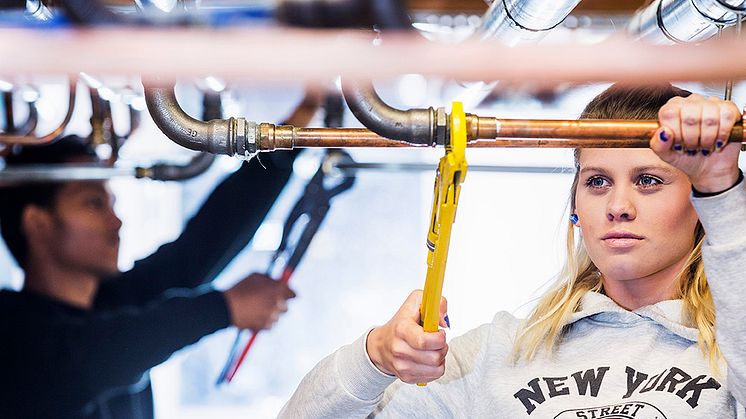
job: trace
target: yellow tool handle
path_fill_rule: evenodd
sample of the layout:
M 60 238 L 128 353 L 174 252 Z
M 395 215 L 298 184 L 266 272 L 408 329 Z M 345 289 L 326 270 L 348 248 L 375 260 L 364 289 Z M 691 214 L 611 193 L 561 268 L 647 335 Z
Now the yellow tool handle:
M 461 102 L 454 102 L 451 117 L 450 143 L 446 148 L 446 155 L 440 160 L 436 177 L 430 227 L 427 240 L 428 252 L 427 262 L 428 266 L 422 302 L 420 312 L 423 329 L 427 332 L 438 332 L 440 316 L 439 311 L 452 226 L 455 219 L 457 206 L 460 193 L 460 185 L 466 176 L 467 164 L 465 159 L 466 137 L 466 121 Z M 423 386 L 426 384 L 417 384 Z
M 440 316 L 439 310 L 450 239 L 450 235 L 455 216 L 456 205 L 453 201 L 455 186 L 441 183 L 436 196 L 439 201 L 436 220 L 437 232 L 437 240 L 428 240 L 428 266 L 421 308 L 421 318 L 423 329 L 427 332 L 438 332 Z

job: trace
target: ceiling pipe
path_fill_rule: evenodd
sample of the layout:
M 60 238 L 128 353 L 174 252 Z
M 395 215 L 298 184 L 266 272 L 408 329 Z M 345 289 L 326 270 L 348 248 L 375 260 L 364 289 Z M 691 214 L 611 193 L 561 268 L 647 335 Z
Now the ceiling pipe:
M 41 0 L 26 0 L 26 15 L 36 20 L 41 21 L 47 21 L 52 20 L 53 16 L 51 12 L 44 4 Z
M 158 163 L 148 167 L 115 167 L 112 159 L 99 163 L 36 165 L 28 165 L 8 167 L 0 171 L 0 186 L 11 186 L 25 184 L 76 181 L 104 181 L 116 177 L 125 177 L 146 178 L 162 181 L 181 181 L 193 178 L 207 171 L 211 166 L 216 156 L 207 152 L 196 154 L 187 164 L 182 165 L 166 163 Z M 222 108 L 219 93 L 211 92 L 206 92 L 203 101 L 203 119 L 221 118 L 222 114 Z M 129 103 L 131 115 L 129 135 L 139 126 L 139 112 Z M 95 94 L 90 99 L 106 101 L 99 96 Z
M 560 25 L 581 0 L 494 0 L 483 17 L 481 24 L 475 35 L 483 40 L 496 39 L 509 46 L 513 46 L 527 42 L 536 42 L 551 30 Z
M 248 158 L 260 151 L 301 148 L 388 147 L 425 147 L 429 145 L 385 138 L 367 129 L 353 128 L 298 128 L 291 125 L 279 125 L 247 121 L 243 118 L 231 118 L 227 120 L 214 120 L 207 123 L 188 117 L 178 105 L 173 94 L 173 84 L 168 88 L 145 87 L 146 100 L 151 114 L 159 127 L 170 139 L 190 149 L 230 155 L 238 155 Z M 488 148 L 610 148 L 647 148 L 651 137 L 660 127 L 657 121 L 613 120 L 522 120 L 502 119 L 466 114 L 467 145 L 471 147 Z M 728 141 L 741 143 L 744 139 L 744 127 L 739 121 L 733 129 Z
M 78 181 L 105 181 L 118 177 L 146 178 L 159 181 L 186 180 L 192 178 L 202 173 L 209 167 L 214 155 L 205 153 L 199 155 L 197 160 L 186 166 L 180 166 L 165 164 L 156 164 L 150 167 L 116 167 L 103 164 L 79 164 L 17 165 L 0 170 L 0 187 L 23 185 L 30 184 Z
M 63 133 L 70 121 L 74 108 L 76 89 L 76 84 L 74 81 L 69 84 L 68 106 L 66 114 L 59 126 L 49 133 L 40 137 L 28 134 L 20 135 L 6 134 L 0 134 L 0 144 L 11 145 L 17 144 L 22 145 L 38 145 L 47 144 L 56 140 Z
M 184 112 L 177 102 L 174 91 L 174 82 L 162 83 L 157 86 L 149 82 L 143 81 L 146 103 L 150 114 L 159 129 L 173 141 L 186 148 L 197 151 L 205 151 L 215 154 L 222 154 L 233 156 L 237 154 L 249 156 L 255 154 L 255 149 L 248 148 L 250 139 L 246 138 L 248 130 L 247 121 L 243 118 L 216 119 L 204 122 L 193 118 Z
M 13 11 L 22 10 L 26 8 L 26 0 L 0 0 L 0 10 L 5 11 L 9 10 Z
M 64 10 L 67 17 L 73 22 L 78 24 L 95 25 L 108 25 L 128 23 L 133 23 L 135 22 L 115 13 L 105 6 L 100 4 L 99 0 L 62 0 L 60 7 Z
M 341 85 L 344 98 L 353 115 L 368 129 L 381 136 L 395 140 L 425 145 L 434 145 L 436 141 L 436 112 L 433 108 L 400 110 L 386 104 L 377 93 L 371 80 L 354 80 L 342 76 Z M 411 22 L 409 17 L 390 20 L 392 25 L 391 29 L 411 29 Z M 443 123 L 443 137 L 445 132 L 445 110 L 439 110 Z M 398 0 L 388 0 L 383 3 L 390 6 Z M 393 7 L 389 7 L 388 11 L 399 10 Z
M 329 166 L 329 170 L 335 171 L 340 171 L 345 174 L 353 174 L 359 171 L 371 171 L 393 173 L 411 173 L 432 172 L 437 168 L 437 164 L 415 163 L 389 163 L 367 162 L 354 162 L 342 160 L 332 162 Z M 513 173 L 528 174 L 573 174 L 577 170 L 573 167 L 553 166 L 504 166 L 482 165 L 468 165 L 469 172 Z
M 387 29 L 406 29 L 412 26 L 403 0 L 284 0 L 279 2 L 275 12 L 275 17 L 283 23 L 295 26 L 318 28 L 336 28 L 369 27 L 376 26 Z
M 97 87 L 89 86 L 89 91 L 92 111 L 90 121 L 92 129 L 90 137 L 91 142 L 95 146 L 106 144 L 112 145 L 112 152 L 117 148 L 115 143 L 117 140 L 113 125 L 113 119 L 110 100 L 102 97 Z
M 346 102 L 354 115 L 364 126 L 377 134 L 390 139 L 425 145 L 433 145 L 437 143 L 436 132 L 440 133 L 437 122 L 439 115 L 442 120 L 441 130 L 445 130 L 445 112 L 443 108 L 436 110 L 431 107 L 424 109 L 418 109 L 400 110 L 390 106 L 384 102 L 376 92 L 372 82 L 351 80 L 344 78 L 342 82 L 342 91 Z M 442 131 L 443 139 L 446 131 Z
M 191 158 L 191 159 L 186 165 L 179 165 L 163 163 L 156 164 L 149 168 L 145 168 L 141 170 L 141 175 L 157 180 L 169 181 L 176 180 L 187 180 L 199 176 L 208 170 L 216 158 L 215 154 L 207 152 L 200 152 Z M 221 92 L 210 89 L 205 89 L 203 93 L 202 105 L 203 103 L 202 120 L 209 120 L 222 119 L 223 115 Z
M 136 176 L 138 170 L 134 168 L 119 168 L 111 167 L 95 164 L 52 164 L 48 165 L 23 165 L 7 167 L 0 171 L 0 187 L 11 186 L 26 184 L 78 181 L 104 181 L 114 177 L 125 176 Z
M 702 41 L 710 38 L 717 34 L 720 28 L 731 26 L 737 23 L 739 14 L 746 14 L 746 0 L 657 0 L 634 14 L 627 28 L 628 33 L 636 39 L 656 44 L 684 43 Z
M 376 92 L 371 81 L 354 81 L 343 78 L 342 83 L 343 94 L 352 112 L 365 127 L 384 137 L 407 142 L 428 145 L 441 144 L 445 141 L 448 119 L 444 110 L 434 108 L 401 110 L 392 107 L 385 103 Z M 581 0 L 532 0 L 528 1 L 508 0 L 499 0 L 492 3 L 482 19 L 482 23 L 475 36 L 483 40 L 496 38 L 508 45 L 516 45 L 522 42 L 536 41 L 562 22 Z M 481 87 L 482 93 L 478 103 L 494 88 L 494 83 Z M 463 87 L 474 90 L 468 86 Z
M 133 133 L 140 127 L 141 123 L 141 109 L 135 106 L 134 102 L 135 98 L 130 96 L 127 94 L 122 94 L 123 102 L 127 105 L 129 117 L 129 124 L 126 133 L 120 136 L 121 140 L 126 140 L 130 138 Z
M 22 135 L 31 135 L 35 130 L 38 124 L 38 118 L 39 118 L 36 100 L 32 100 L 27 102 L 28 108 L 28 115 L 26 121 L 22 124 L 16 128 L 16 132 Z
M 14 114 L 13 97 L 13 92 L 10 90 L 1 92 L 2 98 L 3 109 L 5 125 L 2 130 L 10 134 L 16 134 L 15 118 Z
M 201 152 L 193 157 L 186 165 L 178 165 L 163 163 L 159 163 L 147 168 L 139 168 L 137 177 L 146 177 L 154 180 L 169 181 L 179 181 L 191 179 L 200 175 L 207 171 L 211 166 L 217 155 L 205 152 Z
M 9 134 L 20 135 L 24 136 L 32 134 L 36 128 L 38 123 L 38 111 L 36 102 L 39 96 L 39 92 L 34 88 L 30 87 L 21 94 L 24 102 L 28 107 L 28 112 L 26 120 L 20 124 L 16 124 L 14 101 L 16 91 L 12 90 L 13 86 L 11 83 L 4 82 L 5 84 L 0 91 L 1 100 L 4 119 L 4 126 L 0 127 L 0 131 Z

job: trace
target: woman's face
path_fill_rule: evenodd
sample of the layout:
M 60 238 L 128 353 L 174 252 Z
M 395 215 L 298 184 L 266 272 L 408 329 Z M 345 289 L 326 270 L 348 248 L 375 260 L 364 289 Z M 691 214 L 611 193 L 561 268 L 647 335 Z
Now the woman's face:
M 624 281 L 647 278 L 657 278 L 664 281 L 673 279 L 683 266 L 692 248 L 698 217 L 689 199 L 691 184 L 685 174 L 664 162 L 650 149 L 583 149 L 579 158 L 579 173 L 575 203 L 584 245 L 591 259 L 601 272 L 606 281 Z

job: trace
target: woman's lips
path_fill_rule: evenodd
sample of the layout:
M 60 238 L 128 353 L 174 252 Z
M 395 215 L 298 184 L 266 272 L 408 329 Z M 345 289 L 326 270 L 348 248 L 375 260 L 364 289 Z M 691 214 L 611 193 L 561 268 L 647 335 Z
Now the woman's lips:
M 602 240 L 608 247 L 620 249 L 625 248 L 629 248 L 634 246 L 640 243 L 643 239 L 627 238 L 610 238 Z
M 601 238 L 605 245 L 612 248 L 619 249 L 629 248 L 634 246 L 640 243 L 644 238 L 641 236 L 628 232 L 616 231 L 618 232 L 610 232 L 605 235 Z

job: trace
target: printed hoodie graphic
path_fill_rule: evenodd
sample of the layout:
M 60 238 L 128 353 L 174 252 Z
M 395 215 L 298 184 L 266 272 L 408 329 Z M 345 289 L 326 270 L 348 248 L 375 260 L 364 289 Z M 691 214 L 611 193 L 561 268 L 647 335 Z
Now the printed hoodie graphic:
M 580 409 L 566 410 L 557 415 L 554 419 L 667 419 L 667 417 L 656 407 L 648 403 L 635 401 L 621 404 Z

